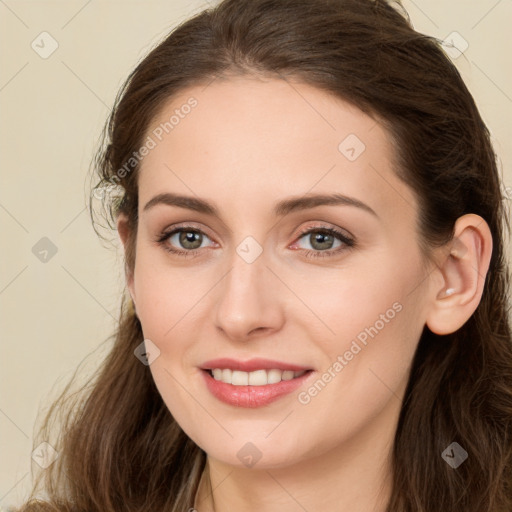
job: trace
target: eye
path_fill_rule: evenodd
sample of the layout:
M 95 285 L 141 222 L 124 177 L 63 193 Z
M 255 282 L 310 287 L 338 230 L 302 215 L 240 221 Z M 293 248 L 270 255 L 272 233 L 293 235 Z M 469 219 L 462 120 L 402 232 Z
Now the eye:
M 355 240 L 337 229 L 330 227 L 317 227 L 308 228 L 302 231 L 298 240 L 305 238 L 313 249 L 303 249 L 306 257 L 325 257 L 334 256 L 342 252 L 355 246 Z M 158 237 L 156 241 L 167 251 L 177 255 L 191 258 L 197 256 L 204 247 L 203 242 L 207 239 L 211 239 L 201 230 L 192 226 L 181 226 L 162 232 Z M 296 250 L 297 241 L 291 247 Z M 338 246 L 334 245 L 338 240 Z
M 157 239 L 157 242 L 162 245 L 164 249 L 171 253 L 187 257 L 193 257 L 197 255 L 205 239 L 210 239 L 203 231 L 191 226 L 181 226 L 168 231 L 162 232 Z M 182 247 L 186 250 L 177 249 L 174 247 Z
M 299 240 L 304 239 L 309 243 L 313 250 L 306 248 L 305 253 L 307 257 L 325 257 L 334 256 L 343 251 L 355 246 L 355 240 L 335 228 L 317 227 L 313 227 L 302 231 Z M 336 241 L 340 242 L 335 246 Z

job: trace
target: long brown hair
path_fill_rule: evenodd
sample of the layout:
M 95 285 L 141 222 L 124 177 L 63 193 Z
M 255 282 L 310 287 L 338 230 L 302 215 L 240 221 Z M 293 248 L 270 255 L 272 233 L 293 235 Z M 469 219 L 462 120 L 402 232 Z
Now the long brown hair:
M 132 156 L 142 145 L 149 125 L 167 100 L 189 86 L 207 83 L 217 77 L 244 74 L 296 80 L 329 92 L 384 121 L 395 144 L 399 175 L 417 195 L 420 207 L 418 228 L 424 253 L 451 240 L 455 221 L 467 212 L 481 215 L 489 225 L 493 239 L 493 251 L 481 302 L 469 320 L 453 334 L 437 336 L 425 326 L 415 355 L 396 433 L 392 456 L 393 488 L 387 512 L 510 512 L 512 508 L 512 342 L 509 316 L 509 275 L 504 253 L 505 235 L 510 229 L 495 156 L 488 131 L 462 78 L 436 39 L 416 32 L 402 10 L 382 0 L 226 0 L 179 25 L 138 64 L 119 92 L 103 133 L 102 144 L 93 163 L 99 179 L 90 197 L 117 190 L 119 194 L 106 194 L 102 205 L 111 229 L 121 211 L 129 220 L 130 232 L 125 258 L 126 271 L 133 273 L 137 227 L 139 161 Z M 55 447 L 61 456 L 47 469 L 42 471 L 29 501 L 20 511 L 98 512 L 185 511 L 192 505 L 207 455 L 182 431 L 160 397 L 149 370 L 134 355 L 134 350 L 143 340 L 140 322 L 123 298 L 112 349 L 80 396 L 65 390 L 47 414 L 37 443 L 50 438 L 50 420 L 59 414 L 64 418 Z M 440 453 L 454 441 L 469 453 L 469 459 L 455 470 L 444 461 Z M 40 483 L 45 497 L 35 498 Z

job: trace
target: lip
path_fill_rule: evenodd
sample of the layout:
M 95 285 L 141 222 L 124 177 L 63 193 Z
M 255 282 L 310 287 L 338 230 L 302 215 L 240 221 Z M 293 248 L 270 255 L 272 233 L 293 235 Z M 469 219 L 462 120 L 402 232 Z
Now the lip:
M 238 370 L 248 372 L 255 371 L 261 369 L 275 369 L 295 371 L 312 370 L 312 368 L 268 359 L 258 358 L 251 359 L 247 361 L 241 361 L 229 358 L 220 358 L 207 361 L 201 365 L 201 369 L 206 370 L 210 370 L 216 368 Z
M 221 381 L 215 380 L 207 369 L 202 369 L 201 373 L 208 389 L 217 399 L 229 405 L 248 408 L 255 408 L 267 405 L 286 395 L 290 394 L 298 388 L 315 373 L 312 369 L 308 371 L 299 377 L 273 384 L 269 384 L 261 386 L 253 386 L 249 385 L 241 386 L 237 386 L 225 383 Z M 220 366 L 214 366 L 216 369 Z M 260 365 L 259 369 L 263 369 Z

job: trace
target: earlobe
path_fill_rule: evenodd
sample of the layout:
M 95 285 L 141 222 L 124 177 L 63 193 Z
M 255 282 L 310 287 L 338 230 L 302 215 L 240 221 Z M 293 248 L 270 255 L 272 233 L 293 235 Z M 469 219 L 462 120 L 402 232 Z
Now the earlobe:
M 433 288 L 426 323 L 432 332 L 442 335 L 450 334 L 458 329 L 469 319 L 476 309 L 481 299 L 492 252 L 492 237 L 489 227 L 483 218 L 474 214 L 466 214 L 456 221 L 453 239 L 447 247 L 440 248 L 441 255 L 436 274 L 442 279 L 432 281 L 437 283 Z

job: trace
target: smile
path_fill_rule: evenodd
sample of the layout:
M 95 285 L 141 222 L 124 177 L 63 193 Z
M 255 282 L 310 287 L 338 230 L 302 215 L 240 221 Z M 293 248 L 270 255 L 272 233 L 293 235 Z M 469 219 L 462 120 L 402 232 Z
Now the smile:
M 204 362 L 200 369 L 207 389 L 216 399 L 226 404 L 237 407 L 254 408 L 267 405 L 285 396 L 290 394 L 304 384 L 316 372 L 312 369 L 304 366 L 266 359 L 252 359 L 248 361 L 242 361 L 229 358 L 223 358 Z
M 211 376 L 218 381 L 235 386 L 262 386 L 270 384 L 276 384 L 282 381 L 288 381 L 301 376 L 307 371 L 305 370 L 298 371 L 274 369 L 261 369 L 249 372 L 238 370 L 216 368 L 209 371 Z

